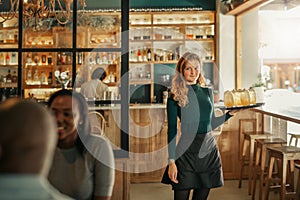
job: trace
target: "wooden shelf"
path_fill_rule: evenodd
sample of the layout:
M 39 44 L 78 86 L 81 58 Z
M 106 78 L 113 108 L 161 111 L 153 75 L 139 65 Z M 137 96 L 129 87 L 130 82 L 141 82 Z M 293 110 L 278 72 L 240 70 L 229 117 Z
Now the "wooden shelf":
M 245 13 L 255 8 L 257 8 L 273 1 L 274 0 L 249 0 L 237 6 L 233 9 L 227 12 L 226 15 L 230 15 L 237 16 Z

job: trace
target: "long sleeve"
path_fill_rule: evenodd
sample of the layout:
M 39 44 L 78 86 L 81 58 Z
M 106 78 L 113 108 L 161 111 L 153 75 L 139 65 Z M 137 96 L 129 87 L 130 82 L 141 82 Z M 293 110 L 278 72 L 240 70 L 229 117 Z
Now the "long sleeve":
M 213 110 L 212 114 L 212 118 L 211 123 L 212 130 L 213 130 L 227 121 L 231 116 L 229 113 L 227 113 L 221 116 L 215 116 L 215 112 Z M 210 98 L 212 102 L 213 105 L 214 103 L 214 97 L 211 89 L 208 89 Z
M 176 137 L 177 133 L 177 117 L 179 113 L 178 108 L 177 102 L 175 101 L 174 100 L 172 96 L 168 98 L 167 105 L 167 110 L 168 128 L 168 147 L 169 159 L 175 159 Z

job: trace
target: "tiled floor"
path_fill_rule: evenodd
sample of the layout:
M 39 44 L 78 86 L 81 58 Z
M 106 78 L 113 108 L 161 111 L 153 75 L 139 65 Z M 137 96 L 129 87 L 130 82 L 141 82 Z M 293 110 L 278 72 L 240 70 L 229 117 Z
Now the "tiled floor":
M 131 200 L 173 200 L 173 194 L 170 186 L 158 183 L 146 183 L 144 184 L 131 184 L 131 190 L 130 194 Z M 251 196 L 248 195 L 247 186 L 247 182 L 243 180 L 243 186 L 240 190 L 238 187 L 238 180 L 229 180 L 225 182 L 224 187 L 213 189 L 211 191 L 208 200 L 250 200 Z M 271 200 L 275 200 L 279 199 L 279 195 L 271 192 L 269 199 Z M 256 199 L 258 199 L 258 195 L 256 195 Z

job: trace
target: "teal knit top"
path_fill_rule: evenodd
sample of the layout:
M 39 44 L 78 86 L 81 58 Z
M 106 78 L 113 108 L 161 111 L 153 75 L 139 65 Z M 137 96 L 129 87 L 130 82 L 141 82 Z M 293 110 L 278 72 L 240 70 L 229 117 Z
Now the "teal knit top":
M 178 102 L 173 99 L 174 96 L 172 95 L 168 98 L 167 105 L 168 129 L 168 145 L 169 159 L 175 159 L 176 136 L 177 134 L 177 116 L 180 120 L 181 133 L 182 135 L 187 134 L 204 134 L 209 132 L 221 125 L 232 116 L 227 113 L 217 118 L 214 113 L 213 97 L 211 88 L 202 87 L 198 84 L 188 85 L 188 103 L 183 107 L 178 106 Z

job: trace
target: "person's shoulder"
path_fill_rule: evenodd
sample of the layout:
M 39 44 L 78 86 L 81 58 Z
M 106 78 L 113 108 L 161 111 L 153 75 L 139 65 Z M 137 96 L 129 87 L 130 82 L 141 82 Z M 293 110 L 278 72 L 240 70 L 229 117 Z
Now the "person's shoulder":
M 103 145 L 108 146 L 106 145 L 110 145 L 110 141 L 104 136 L 96 134 L 92 134 L 92 133 L 88 135 L 86 141 L 87 144 L 90 145 L 98 147 L 96 146 L 100 147 L 98 146 L 99 144 L 101 148 Z
M 85 146 L 87 150 L 91 156 L 92 159 L 102 163 L 107 166 L 113 167 L 114 165 L 114 159 L 113 150 L 110 141 L 104 136 L 93 134 L 91 134 L 87 136 L 88 138 L 85 143 Z

